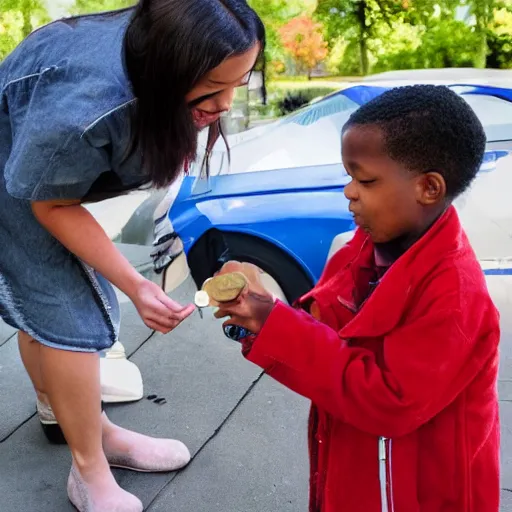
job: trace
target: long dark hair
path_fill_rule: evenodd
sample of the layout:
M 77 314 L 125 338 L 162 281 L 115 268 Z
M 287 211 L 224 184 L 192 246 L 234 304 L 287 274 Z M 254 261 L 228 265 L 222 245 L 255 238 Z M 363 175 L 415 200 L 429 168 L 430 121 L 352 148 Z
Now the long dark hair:
M 245 0 L 140 0 L 125 33 L 124 42 L 124 56 L 126 69 L 137 103 L 132 121 L 132 140 L 130 151 L 140 150 L 142 157 L 142 163 L 155 187 L 165 187 L 174 181 L 182 171 L 184 164 L 197 158 L 198 130 L 194 124 L 190 108 L 184 98 L 205 74 L 219 65 L 228 57 L 243 54 L 259 42 L 263 53 L 265 42 L 265 31 L 262 21 Z M 208 163 L 209 152 L 222 133 L 220 121 L 210 127 L 206 156 Z

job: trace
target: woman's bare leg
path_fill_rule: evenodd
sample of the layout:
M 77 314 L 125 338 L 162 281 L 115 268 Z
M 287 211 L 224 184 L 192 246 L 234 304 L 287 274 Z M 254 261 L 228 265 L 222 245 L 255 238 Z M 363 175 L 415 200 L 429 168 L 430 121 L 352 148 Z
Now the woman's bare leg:
M 34 341 L 32 337 L 22 331 L 18 331 L 18 342 L 21 358 L 25 368 L 31 380 L 39 400 L 48 405 L 49 401 L 44 389 L 40 365 L 40 344 Z
M 51 405 L 68 442 L 78 468 L 86 471 L 89 466 L 105 465 L 106 460 L 103 453 L 102 444 L 101 395 L 99 380 L 99 359 L 97 354 L 70 352 L 48 348 L 35 341 L 23 331 L 18 336 L 21 358 L 40 400 L 47 405 Z
M 112 474 L 103 449 L 100 375 L 98 354 L 83 353 L 54 349 L 33 341 L 23 332 L 20 336 L 20 350 L 24 364 L 38 393 L 43 397 L 47 397 L 72 453 L 74 467 L 78 472 L 78 478 L 74 480 L 74 485 L 83 487 L 77 495 L 86 494 L 93 511 L 141 511 L 142 507 L 139 500 L 119 487 Z
M 63 431 L 73 456 L 75 463 L 82 474 L 87 473 L 92 469 L 96 472 L 108 472 L 108 466 L 102 448 L 101 400 L 99 358 L 98 354 L 83 353 L 60 350 L 39 345 L 41 375 L 43 388 L 50 400 L 50 404 Z

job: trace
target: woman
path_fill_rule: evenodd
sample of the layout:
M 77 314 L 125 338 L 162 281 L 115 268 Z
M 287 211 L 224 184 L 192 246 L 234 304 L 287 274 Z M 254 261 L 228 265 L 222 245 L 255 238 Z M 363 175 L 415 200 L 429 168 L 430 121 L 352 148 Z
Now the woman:
M 158 286 L 137 274 L 82 204 L 116 196 L 146 184 L 167 187 L 196 155 L 198 131 L 210 125 L 209 148 L 220 135 L 219 116 L 231 107 L 235 88 L 244 84 L 264 48 L 264 27 L 245 0 L 142 0 L 135 8 L 57 21 L 33 33 L 0 65 L 0 240 L 0 316 L 19 331 L 20 354 L 38 395 L 38 410 L 43 421 L 55 417 L 71 450 L 73 462 L 67 488 L 70 500 L 80 512 L 142 511 L 141 501 L 118 486 L 108 466 L 120 466 L 139 471 L 168 471 L 187 465 L 191 455 L 180 441 L 154 439 L 113 426 L 101 409 L 98 351 L 111 347 L 118 337 L 119 307 L 111 283 L 130 297 L 147 326 L 166 334 L 192 313 L 193 305 L 184 307 L 170 300 Z

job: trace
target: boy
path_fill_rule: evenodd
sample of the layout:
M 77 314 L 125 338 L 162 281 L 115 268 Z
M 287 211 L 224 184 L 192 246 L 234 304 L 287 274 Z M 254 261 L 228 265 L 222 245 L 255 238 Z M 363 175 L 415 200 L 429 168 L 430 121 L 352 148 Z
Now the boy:
M 483 274 L 451 202 L 469 186 L 479 170 L 485 147 L 485 134 L 478 119 L 466 102 L 446 87 L 416 86 L 391 90 L 356 111 L 342 130 L 343 163 L 352 180 L 344 189 L 358 228 L 353 239 L 330 260 L 318 285 L 292 308 L 273 300 L 261 285 L 256 267 L 229 261 L 221 272 L 241 271 L 249 278 L 249 285 L 236 302 L 221 306 L 217 317 L 231 316 L 226 324 L 240 325 L 255 334 L 242 341 L 245 356 L 287 387 L 312 400 L 309 430 L 311 475 L 310 482 L 310 512 L 499 512 L 499 430 L 497 390 L 499 317 L 488 293 Z

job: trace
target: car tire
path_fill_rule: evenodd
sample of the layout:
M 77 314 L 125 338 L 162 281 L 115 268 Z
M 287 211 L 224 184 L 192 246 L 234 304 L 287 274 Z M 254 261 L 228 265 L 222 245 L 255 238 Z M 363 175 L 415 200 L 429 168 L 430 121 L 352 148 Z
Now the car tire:
M 213 229 L 209 231 L 196 242 L 189 252 L 188 261 L 192 276 L 198 289 L 202 286 L 203 282 L 220 269 L 224 263 L 230 260 L 234 260 L 251 263 L 259 267 L 277 282 L 288 302 L 292 303 L 311 289 L 314 284 L 298 263 L 281 249 L 266 241 L 253 236 Z

